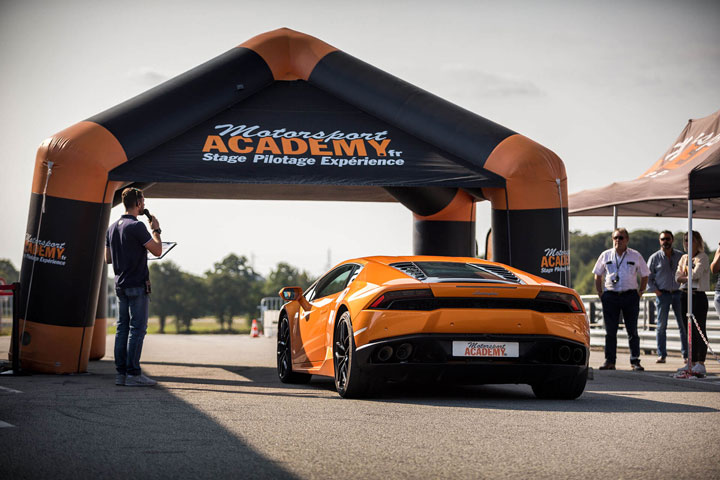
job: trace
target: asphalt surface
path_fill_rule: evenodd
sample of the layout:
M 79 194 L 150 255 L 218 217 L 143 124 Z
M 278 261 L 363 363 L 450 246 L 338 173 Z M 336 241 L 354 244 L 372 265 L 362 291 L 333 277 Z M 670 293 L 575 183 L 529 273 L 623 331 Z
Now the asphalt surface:
M 666 364 L 656 365 L 653 357 L 643 357 L 647 372 L 631 372 L 627 355 L 620 354 L 617 371 L 596 371 L 584 394 L 575 401 L 543 401 L 535 399 L 528 385 L 406 389 L 389 390 L 373 400 L 341 400 L 331 380 L 316 379 L 304 386 L 286 386 L 276 381 L 274 339 L 240 336 L 206 335 L 148 335 L 143 356 L 143 371 L 161 382 L 153 388 L 116 387 L 111 357 L 91 364 L 87 375 L 0 377 L 0 478 L 310 478 L 386 479 L 403 478 L 497 479 L 502 478 L 720 478 L 720 364 L 708 358 L 709 377 L 701 380 L 680 380 L 669 377 L 682 361 L 672 356 Z M 7 358 L 9 338 L 0 336 L 0 358 Z M 602 362 L 602 352 L 592 352 L 591 367 Z

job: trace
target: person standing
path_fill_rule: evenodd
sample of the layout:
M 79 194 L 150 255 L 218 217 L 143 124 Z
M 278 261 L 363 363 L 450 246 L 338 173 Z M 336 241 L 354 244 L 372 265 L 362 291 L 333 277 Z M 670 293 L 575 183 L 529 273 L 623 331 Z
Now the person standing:
M 702 337 L 707 338 L 706 325 L 708 306 L 708 301 L 706 292 L 709 288 L 709 274 L 710 268 L 708 256 L 704 251 L 704 245 L 702 237 L 698 231 L 692 231 L 693 238 L 692 255 L 685 254 L 681 257 L 676 274 L 677 281 L 681 284 L 682 297 L 682 311 L 683 317 L 687 322 L 688 282 L 689 267 L 692 268 L 692 284 L 690 288 L 692 296 L 692 315 L 697 323 L 696 325 L 691 321 L 691 356 L 689 364 L 678 370 L 678 372 L 687 371 L 689 367 L 692 374 L 701 377 L 706 375 L 705 362 L 707 351 L 707 346 Z M 686 233 L 683 241 L 685 250 L 688 251 L 688 234 Z M 698 327 L 702 333 L 698 332 Z
M 633 371 L 644 371 L 640 363 L 640 345 L 637 324 L 639 312 L 639 301 L 646 287 L 650 271 L 644 259 L 638 251 L 628 248 L 629 234 L 625 228 L 616 228 L 612 235 L 613 247 L 601 253 L 593 269 L 596 291 L 602 302 L 604 323 L 606 331 L 605 344 L 605 362 L 598 369 L 603 370 L 614 370 L 616 361 L 617 333 L 621 311 L 623 316 L 630 349 L 630 362 Z M 638 274 L 641 278 L 640 284 L 638 288 Z
M 720 272 L 720 243 L 719 241 L 718 248 L 715 253 L 711 266 L 711 272 L 716 274 Z M 716 312 L 720 315 L 720 276 L 718 276 L 718 280 L 716 284 L 714 299 L 714 303 Z
M 687 359 L 687 336 L 686 323 L 682 315 L 680 285 L 675 279 L 675 275 L 682 252 L 673 248 L 674 236 L 669 230 L 663 230 L 659 236 L 660 249 L 650 256 L 647 263 L 649 268 L 648 291 L 655 293 L 656 297 L 655 302 L 657 314 L 656 337 L 658 358 L 656 363 L 665 363 L 667 355 L 666 344 L 666 330 L 669 313 L 671 305 L 675 314 L 681 338 L 681 350 L 683 358 Z
M 153 216 L 150 225 L 153 233 L 150 234 L 144 224 L 137 219 L 138 215 L 144 212 L 145 206 L 143 192 L 136 188 L 125 188 L 122 193 L 122 199 L 126 214 L 109 226 L 106 236 L 105 262 L 112 264 L 115 275 L 115 287 L 118 300 L 118 317 L 114 351 L 116 371 L 116 385 L 133 386 L 153 386 L 158 382 L 142 374 L 140 360 L 148 319 L 150 286 L 147 262 L 147 250 L 157 257 L 162 254 L 161 230 L 157 218 Z

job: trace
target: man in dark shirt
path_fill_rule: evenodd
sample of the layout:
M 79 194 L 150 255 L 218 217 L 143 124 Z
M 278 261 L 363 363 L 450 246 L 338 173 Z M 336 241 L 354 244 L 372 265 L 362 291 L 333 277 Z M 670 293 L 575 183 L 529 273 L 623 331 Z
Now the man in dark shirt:
M 114 351 L 116 370 L 116 385 L 135 386 L 154 386 L 157 382 L 142 374 L 140 367 L 140 358 L 147 327 L 149 304 L 149 272 L 147 264 L 147 250 L 158 257 L 162 254 L 161 231 L 157 218 L 153 216 L 151 222 L 152 236 L 148 231 L 144 224 L 136 219 L 145 209 L 143 192 L 136 188 L 126 188 L 122 193 L 122 200 L 125 207 L 125 214 L 108 228 L 106 239 L 106 263 L 112 263 L 115 274 L 115 286 L 118 299 L 118 317 Z

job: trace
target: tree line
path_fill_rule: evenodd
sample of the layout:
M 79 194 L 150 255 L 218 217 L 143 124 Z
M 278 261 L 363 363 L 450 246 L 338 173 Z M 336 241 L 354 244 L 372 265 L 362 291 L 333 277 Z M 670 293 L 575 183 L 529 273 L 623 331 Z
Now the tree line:
M 234 320 L 240 317 L 252 317 L 257 315 L 259 302 L 263 297 L 276 296 L 281 288 L 287 286 L 308 286 L 315 280 L 310 274 L 284 262 L 279 262 L 266 278 L 257 273 L 249 263 L 247 257 L 229 254 L 201 276 L 182 271 L 178 265 L 171 261 L 153 262 L 149 267 L 153 293 L 150 305 L 150 315 L 159 317 L 160 333 L 165 331 L 166 323 L 169 317 L 174 317 L 178 332 L 189 331 L 193 318 L 214 317 L 220 325 L 221 330 L 231 331 Z
M 234 321 L 241 317 L 257 317 L 259 301 L 264 297 L 277 296 L 280 289 L 286 286 L 296 286 L 307 287 L 316 280 L 313 276 L 285 262 L 279 262 L 266 278 L 257 273 L 249 263 L 247 257 L 229 254 L 202 275 L 196 275 L 183 271 L 174 261 L 151 262 L 149 267 L 152 290 L 150 306 L 150 316 L 158 316 L 160 331 L 164 332 L 169 319 L 175 319 L 177 332 L 189 332 L 193 318 L 214 317 L 220 325 L 221 330 L 232 331 Z M 0 277 L 8 283 L 17 282 L 20 274 L 9 259 L 0 259 Z M 114 280 L 111 276 L 108 280 L 108 295 L 114 295 Z

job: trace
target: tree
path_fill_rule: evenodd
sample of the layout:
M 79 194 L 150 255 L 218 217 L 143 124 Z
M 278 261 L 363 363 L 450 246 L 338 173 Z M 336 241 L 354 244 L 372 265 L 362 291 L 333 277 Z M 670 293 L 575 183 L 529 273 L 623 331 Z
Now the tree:
M 10 284 L 18 281 L 19 277 L 19 273 L 9 259 L 0 259 L 0 278 L 3 278 L 7 284 Z
M 244 314 L 250 314 L 255 312 L 262 279 L 250 266 L 246 257 L 230 254 L 220 262 L 214 264 L 213 270 L 206 272 L 206 279 L 208 291 L 209 309 L 217 319 L 224 331 L 226 322 L 228 331 L 232 328 L 233 317 Z
M 176 300 L 177 310 L 175 311 L 177 323 L 178 333 L 181 325 L 185 332 L 190 332 L 190 327 L 193 319 L 203 316 L 207 310 L 207 289 L 206 284 L 203 278 L 184 272 L 180 274 L 180 287 L 176 295 Z
M 152 263 L 149 268 L 153 292 L 151 297 L 150 308 L 151 315 L 158 315 L 160 326 L 160 333 L 165 333 L 166 318 L 176 314 L 180 311 L 178 297 L 181 290 L 183 281 L 180 267 L 172 261 L 165 261 L 161 263 Z
M 281 288 L 288 286 L 299 286 L 306 289 L 314 280 L 308 272 L 304 271 L 301 272 L 296 268 L 285 262 L 279 262 L 275 269 L 271 271 L 263 287 L 263 296 L 276 296 Z

